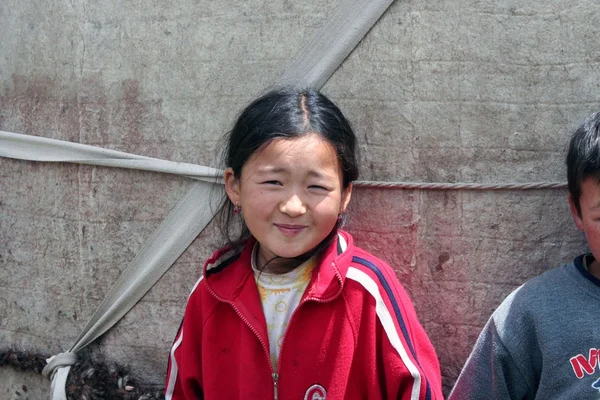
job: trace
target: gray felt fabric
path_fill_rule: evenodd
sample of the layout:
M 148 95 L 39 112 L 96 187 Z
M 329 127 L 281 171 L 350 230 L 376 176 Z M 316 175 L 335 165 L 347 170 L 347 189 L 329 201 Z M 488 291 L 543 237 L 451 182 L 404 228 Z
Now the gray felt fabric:
M 213 184 L 196 180 L 184 197 L 161 224 L 127 267 L 79 336 L 68 353 L 73 353 L 86 346 L 107 331 L 134 306 L 179 257 L 214 216 L 214 210 L 210 205 L 218 204 L 219 191 L 212 190 Z M 394 0 L 342 0 L 322 27 L 299 53 L 275 86 L 292 85 L 298 87 L 309 87 L 320 88 L 329 78 Z M 28 138 L 8 132 L 0 132 L 0 156 L 29 160 L 59 162 L 71 162 L 98 165 L 152 170 L 161 172 L 180 173 L 184 171 L 196 171 L 203 180 L 213 181 L 219 171 L 208 167 L 165 162 L 160 160 L 73 143 L 37 137 Z M 66 400 L 64 387 L 70 366 L 74 361 L 72 354 L 64 354 L 49 363 L 53 368 L 46 369 L 45 374 L 52 377 L 52 400 Z

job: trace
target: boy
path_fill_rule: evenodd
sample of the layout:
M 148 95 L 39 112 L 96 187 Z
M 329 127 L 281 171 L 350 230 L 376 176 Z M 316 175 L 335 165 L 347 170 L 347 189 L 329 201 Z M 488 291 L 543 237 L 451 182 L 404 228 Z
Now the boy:
M 600 111 L 588 117 L 572 136 L 566 161 L 567 167 L 570 209 L 577 227 L 585 233 L 591 253 L 580 255 L 571 263 L 549 271 L 529 281 L 509 295 L 489 319 L 463 369 L 450 396 L 450 400 L 480 399 L 600 399 L 600 321 L 596 313 L 600 308 L 600 229 Z

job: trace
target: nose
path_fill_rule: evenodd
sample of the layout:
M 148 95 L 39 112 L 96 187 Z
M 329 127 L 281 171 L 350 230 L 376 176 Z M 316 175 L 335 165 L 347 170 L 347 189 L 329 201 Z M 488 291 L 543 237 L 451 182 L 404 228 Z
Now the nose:
M 286 200 L 282 201 L 279 208 L 280 212 L 288 215 L 291 217 L 297 217 L 302 215 L 306 213 L 306 207 L 302 200 L 297 194 L 293 194 Z

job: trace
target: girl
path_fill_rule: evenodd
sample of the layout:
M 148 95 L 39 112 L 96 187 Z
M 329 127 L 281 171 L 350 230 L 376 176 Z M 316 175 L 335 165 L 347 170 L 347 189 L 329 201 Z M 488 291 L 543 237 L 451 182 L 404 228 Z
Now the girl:
M 226 196 L 221 219 L 229 244 L 205 262 L 203 273 L 190 295 L 182 323 L 171 351 L 166 386 L 166 399 L 442 399 L 439 365 L 434 349 L 417 319 L 411 302 L 388 265 L 354 245 L 351 235 L 339 229 L 352 193 L 352 182 L 358 178 L 355 134 L 343 114 L 330 100 L 315 90 L 282 89 L 267 94 L 251 103 L 241 114 L 229 135 L 224 176 Z M 238 220 L 238 240 L 231 238 L 229 227 Z

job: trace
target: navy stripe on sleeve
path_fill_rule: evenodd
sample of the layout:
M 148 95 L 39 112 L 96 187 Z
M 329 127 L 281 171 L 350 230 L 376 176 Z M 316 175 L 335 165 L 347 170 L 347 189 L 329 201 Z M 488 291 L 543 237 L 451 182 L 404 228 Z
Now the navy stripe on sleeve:
M 366 267 L 376 274 L 391 303 L 397 320 L 410 351 L 415 361 L 419 364 L 419 368 L 423 371 L 423 369 L 420 365 L 418 360 L 405 323 L 397 301 L 392 291 L 391 287 L 385 278 L 385 277 L 381 271 L 376 265 L 365 259 L 353 255 L 352 261 L 362 265 Z M 430 386 L 426 376 L 422 375 L 425 380 L 426 386 L 426 399 L 431 399 Z

